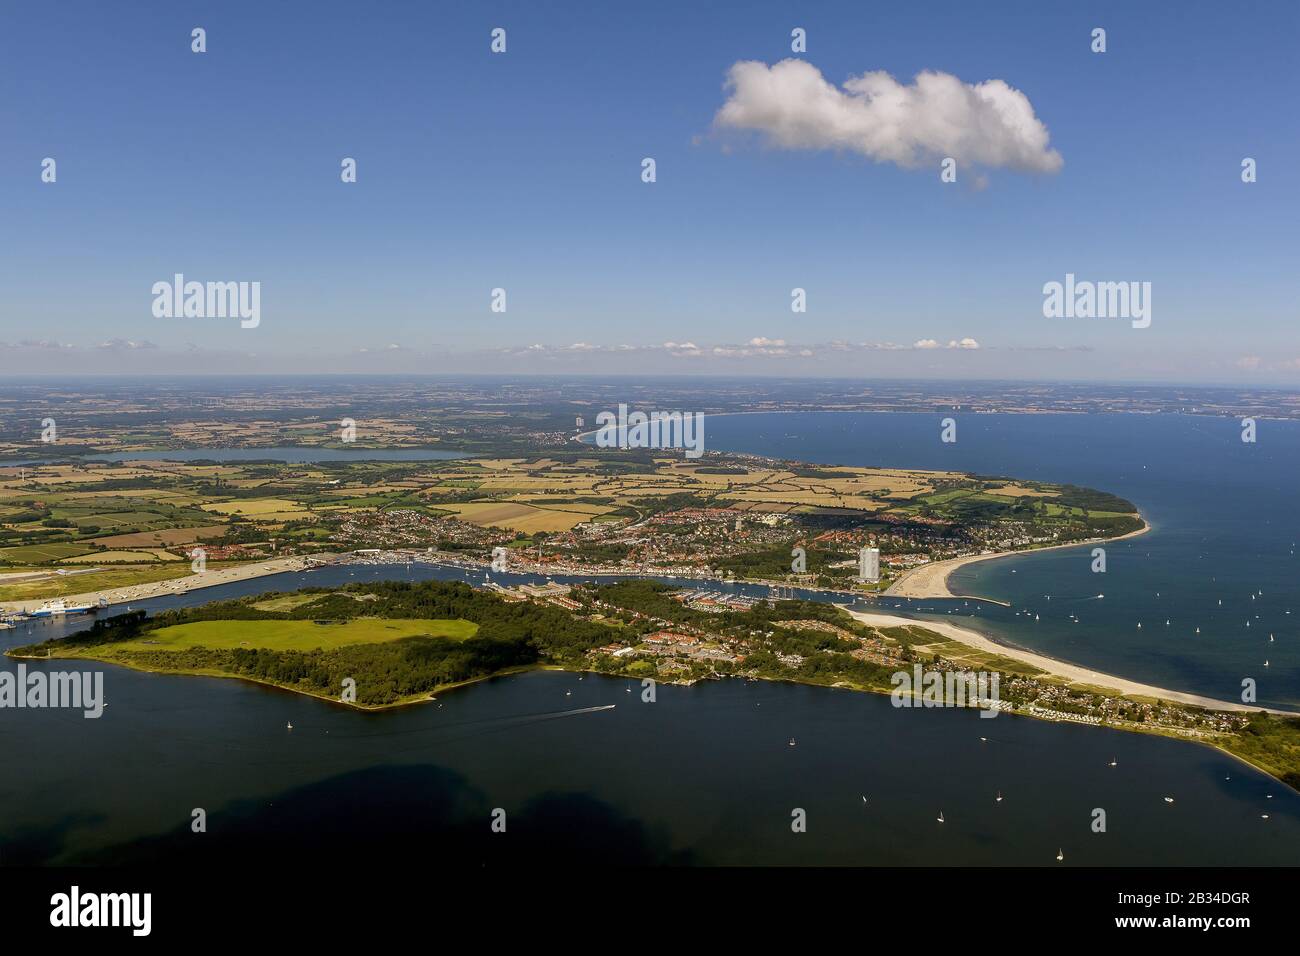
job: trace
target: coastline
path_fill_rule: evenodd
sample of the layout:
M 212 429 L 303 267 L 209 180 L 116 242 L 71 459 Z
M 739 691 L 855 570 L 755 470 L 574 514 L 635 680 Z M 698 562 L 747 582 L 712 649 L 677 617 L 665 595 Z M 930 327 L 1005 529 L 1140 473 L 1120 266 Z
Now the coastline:
M 920 627 L 982 652 L 1000 655 L 1040 669 L 1050 676 L 1061 678 L 1071 683 L 1105 688 L 1127 696 L 1150 697 L 1213 710 L 1249 713 L 1264 711 L 1277 716 L 1296 717 L 1296 712 L 1217 699 L 1163 688 L 1120 677 L 999 642 L 977 631 L 942 621 L 932 621 L 878 612 L 862 612 L 843 607 L 848 614 L 861 623 L 875 627 Z
M 1300 717 L 1297 712 L 1220 700 L 1156 687 L 1107 674 L 996 642 L 977 632 L 944 622 L 932 622 L 876 612 L 859 612 L 837 604 L 860 623 L 877 627 L 923 627 L 976 650 L 1000 655 L 1037 667 L 1051 676 L 1090 686 L 1102 686 L 1125 695 L 1158 698 L 1207 709 L 1245 713 L 1265 712 L 1280 717 Z M 516 666 L 437 687 L 428 692 L 382 704 L 348 702 L 261 678 L 213 669 L 151 667 L 110 657 L 81 653 L 58 656 L 18 654 L 9 649 L 4 656 L 14 660 L 89 660 L 159 676 L 182 676 L 240 680 L 281 691 L 300 695 L 361 712 L 377 712 L 432 702 L 436 695 L 496 678 L 541 670 L 618 677 L 626 676 L 586 666 L 576 667 L 545 663 Z M 782 677 L 777 681 L 829 687 L 833 685 Z M 890 690 L 855 686 L 851 689 L 888 695 Z M 662 679 L 662 683 L 679 683 Z
M 1266 713 L 1275 717 L 1296 719 L 1297 712 L 1227 701 L 1161 688 L 1097 671 L 1001 643 L 978 632 L 943 621 L 930 621 L 873 611 L 865 612 L 836 604 L 858 622 L 876 627 L 922 627 L 975 651 L 993 654 L 1025 663 L 1069 684 L 1108 689 L 1122 695 L 1163 700 L 1206 709 L 1242 713 Z M 597 674 L 613 678 L 626 677 L 593 667 L 538 663 L 510 668 L 437 687 L 430 691 L 383 704 L 358 704 L 264 679 L 212 669 L 163 669 L 91 654 L 76 654 L 58 659 L 96 660 L 108 665 L 160 676 L 202 677 L 243 681 L 271 690 L 310 697 L 322 703 L 362 713 L 376 713 L 436 702 L 438 695 L 504 677 L 539 671 Z M 1276 769 L 1258 764 L 1243 754 L 1234 752 L 1229 743 L 1219 739 L 1194 739 L 1186 735 L 1132 725 L 1112 728 L 1127 732 L 1153 734 L 1202 745 L 1226 755 L 1285 786 L 1291 786 Z M 775 680 L 831 689 L 838 688 L 889 696 L 890 690 L 863 685 L 822 683 L 782 677 Z M 1021 716 L 1053 722 L 1062 722 L 1057 716 L 1031 713 L 1012 713 L 1008 716 Z M 50 660 L 36 654 L 16 654 L 9 650 L 4 655 L 12 659 Z M 246 577 L 282 571 L 248 567 Z M 285 564 L 285 558 L 274 563 Z
M 111 606 L 200 590 L 206 588 L 288 572 L 303 571 L 333 563 L 348 553 L 321 553 L 278 558 L 157 581 L 68 595 L 61 599 L 68 604 L 98 604 L 102 598 Z M 964 556 L 931 563 L 908 570 L 883 592 L 870 593 L 798 584 L 799 589 L 858 598 L 900 597 L 907 598 L 953 598 L 982 601 L 1007 606 L 1007 602 L 981 596 L 952 593 L 947 587 L 947 576 L 960 567 L 977 562 L 1071 547 L 1079 547 L 1138 536 L 1152 528 L 1145 520 L 1142 528 L 1115 538 L 1099 538 L 1037 548 Z M 558 572 L 552 568 L 535 568 L 522 571 L 540 575 L 559 573 L 577 576 L 662 579 L 677 576 L 672 573 L 597 569 L 568 569 Z M 0 602 L 0 611 L 29 612 L 48 602 L 50 597 Z M 771 587 L 792 587 L 788 582 L 754 578 L 716 579 L 721 584 L 748 584 Z M 490 562 L 464 562 L 438 561 L 434 563 L 466 569 L 484 570 L 490 568 Z M 707 579 L 697 572 L 695 576 L 702 580 Z
M 1221 700 L 1163 688 L 1098 671 L 1004 643 L 973 630 L 945 622 L 906 617 L 881 611 L 857 611 L 837 603 L 857 621 L 873 626 L 888 627 L 908 626 L 923 627 L 978 651 L 1001 655 L 1040 669 L 1048 675 L 1074 683 L 1108 688 L 1120 694 L 1161 699 L 1206 709 L 1239 712 L 1266 712 L 1280 716 L 1297 716 L 1297 712 Z M 280 558 L 156 582 L 76 595 L 63 599 L 69 603 L 97 603 L 102 596 L 111 605 L 197 591 L 209 587 L 323 566 L 345 556 L 335 552 Z M 958 568 L 978 562 L 1057 549 L 1079 547 L 1134 537 L 1153 529 L 1143 517 L 1143 527 L 1114 538 L 1099 538 L 1038 548 L 964 556 L 936 562 L 909 570 L 885 591 L 870 595 L 816 588 L 851 600 L 885 597 L 984 600 L 1000 604 L 1005 603 L 980 596 L 955 594 L 947 586 L 948 577 Z M 45 603 L 38 599 L 15 602 L 0 602 L 0 609 L 26 611 Z M 238 677 L 217 672 L 155 670 L 131 668 L 156 673 L 188 673 L 194 676 Z M 422 697 L 385 705 L 353 706 L 366 711 L 421 703 Z M 604 572 L 610 576 L 658 579 L 663 575 Z M 774 583 L 736 579 L 734 583 L 769 584 Z M 253 680 L 282 689 L 281 685 Z M 453 690 L 454 684 L 437 691 Z M 107 661 L 130 667 L 118 661 Z
M 322 703 L 361 713 L 378 713 L 436 702 L 437 696 L 499 678 L 541 671 L 598 675 L 614 679 L 627 677 L 593 668 L 540 663 L 510 668 L 437 687 L 431 691 L 384 704 L 359 704 L 250 676 L 206 669 L 162 670 L 114 659 L 82 655 L 57 659 L 94 660 L 104 664 L 159 676 L 202 677 L 246 682 L 269 690 L 308 697 Z M 1052 659 L 996 644 L 975 632 L 941 622 L 936 624 L 882 614 L 848 611 L 856 620 L 880 626 L 913 626 L 922 624 L 977 649 L 986 649 L 1020 660 L 1023 652 L 1037 666 L 1063 664 Z M 1253 708 L 1186 694 L 1182 694 L 1118 679 L 1065 664 L 1096 678 L 1105 679 L 1149 692 L 1141 696 L 1164 696 L 1198 706 L 1255 713 L 1263 711 L 1275 716 L 1296 717 L 1296 713 L 1261 707 Z M 1221 740 L 1188 738 L 1182 735 L 1133 726 L 1112 728 L 1125 732 L 1163 736 L 1211 748 L 1282 784 L 1294 788 L 1273 771 L 1228 748 Z M 890 696 L 891 690 L 861 685 L 829 684 L 782 677 L 758 679 L 832 689 L 842 688 L 855 692 Z M 1011 713 L 1007 715 L 1058 723 L 1063 722 L 1049 716 L 1027 713 Z M 50 658 L 6 652 L 5 656 L 19 660 L 46 660 Z
M 1021 556 L 1068 548 L 1082 547 L 1120 541 L 1147 533 L 1154 526 L 1139 513 L 1144 526 L 1131 532 L 1112 538 L 1097 538 L 1041 547 L 957 557 L 930 563 L 908 570 L 882 592 L 882 596 L 924 599 L 971 599 L 988 601 L 1009 606 L 1004 602 L 981 596 L 955 593 L 948 586 L 948 579 L 954 571 L 971 564 L 1016 556 Z

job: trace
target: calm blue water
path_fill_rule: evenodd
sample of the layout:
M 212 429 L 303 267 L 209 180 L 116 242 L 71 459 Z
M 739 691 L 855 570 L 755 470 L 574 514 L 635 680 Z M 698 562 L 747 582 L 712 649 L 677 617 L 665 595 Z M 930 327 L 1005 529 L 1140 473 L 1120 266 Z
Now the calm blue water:
M 1107 572 L 1093 574 L 1090 546 L 967 566 L 953 576 L 954 590 L 1012 602 L 1011 610 L 984 605 L 965 623 L 1021 646 L 1153 684 L 1228 699 L 1240 699 L 1242 678 L 1256 679 L 1259 703 L 1300 708 L 1300 560 L 1295 551 L 1300 535 L 1300 422 L 1259 421 L 1257 443 L 1243 444 L 1238 421 L 1189 416 L 957 414 L 957 443 L 940 443 L 940 414 L 797 413 L 708 417 L 706 447 L 826 463 L 948 469 L 1077 484 L 1113 492 L 1134 502 L 1154 527 L 1148 534 L 1107 546 Z M 918 601 L 910 605 L 951 609 L 950 602 Z
M 884 697 L 794 685 L 724 681 L 683 688 L 660 686 L 655 704 L 641 702 L 639 684 L 591 675 L 540 673 L 473 685 L 424 705 L 368 715 L 240 681 L 141 674 L 104 667 L 108 708 L 97 722 L 60 711 L 0 711 L 0 802 L 0 863 L 175 861 L 230 863 L 289 853 L 299 862 L 334 863 L 340 843 L 359 861 L 404 860 L 411 846 L 438 846 L 444 865 L 544 860 L 550 853 L 593 863 L 1054 865 L 1061 849 L 1068 865 L 1292 864 L 1300 850 L 1300 795 L 1215 750 L 1166 739 L 1008 717 L 984 721 L 971 712 L 893 709 Z M 417 564 L 326 568 L 259 579 L 133 604 L 149 611 L 269 591 L 385 579 L 481 579 L 481 572 Z M 60 635 L 89 621 L 33 622 L 0 634 L 4 647 Z M 496 806 L 508 810 L 510 841 L 487 842 L 485 821 Z M 210 830 L 200 841 L 187 827 L 194 806 L 208 810 Z M 807 834 L 789 832 L 790 813 L 798 806 L 809 814 Z M 1087 829 L 1097 806 L 1107 811 L 1108 833 Z M 27 666 L 52 671 L 66 665 L 53 661 Z
M 1121 865 L 1293 864 L 1300 855 L 1300 795 L 1209 747 L 1158 738 L 1008 717 L 982 721 L 973 712 L 893 709 L 885 697 L 793 685 L 720 681 L 684 688 L 661 686 L 651 705 L 626 680 L 542 672 L 485 682 L 403 710 L 368 715 L 240 681 L 141 674 L 105 666 L 107 709 L 98 722 L 65 711 L 0 711 L 0 862 L 261 862 L 285 853 L 297 862 L 406 861 L 414 847 L 438 853 L 439 866 L 554 860 L 599 863 Z M 1285 631 L 1289 548 L 1277 553 L 1295 516 L 1284 482 L 1300 430 L 1263 423 L 1260 445 L 1241 454 L 1229 423 L 1179 419 L 960 417 L 958 446 L 939 446 L 937 416 L 827 416 L 711 417 L 709 445 L 830 462 L 958 468 L 1088 484 L 1130 497 L 1155 521 L 1158 531 L 1112 549 L 1109 574 L 1092 576 L 1081 553 L 1066 551 L 977 568 L 963 585 L 1040 610 L 1040 626 L 987 605 L 962 622 L 1116 672 L 1226 696 L 1233 672 L 1250 666 L 1255 628 L 1273 626 L 1277 637 L 1261 684 L 1276 701 L 1295 699 L 1295 631 Z M 270 590 L 380 578 L 465 577 L 466 571 L 415 565 L 326 569 L 252 581 L 135 604 L 150 610 Z M 1163 617 L 1182 620 L 1220 613 L 1215 642 L 1165 635 Z M 0 633 L 6 647 L 59 633 L 71 624 L 39 623 Z M 498 806 L 508 813 L 507 835 L 489 835 L 489 813 Z M 1044 595 L 1071 604 L 1083 623 L 1069 626 Z M 962 602 L 921 601 L 910 607 L 971 612 Z M 208 834 L 189 832 L 194 807 L 208 811 Z M 807 811 L 808 832 L 789 830 L 794 808 Z M 1106 834 L 1089 830 L 1094 807 L 1107 813 Z M 1249 629 L 1232 627 L 1242 613 L 1261 616 Z M 1145 622 L 1141 632 L 1123 625 L 1135 613 Z
M 247 865 L 291 858 L 296 865 L 407 861 L 412 851 L 437 852 L 439 868 L 510 860 L 614 863 L 1055 865 L 1060 848 L 1068 865 L 1293 864 L 1300 841 L 1300 796 L 1216 751 L 1158 738 L 1009 718 L 982 721 L 972 712 L 896 710 L 885 697 L 790 685 L 728 681 L 687 688 L 660 686 L 655 703 L 643 703 L 633 681 L 549 672 L 492 680 L 421 706 L 367 715 L 233 680 L 155 676 L 108 668 L 109 707 L 98 722 L 64 711 L 29 711 L 0 720 L 0 750 L 7 771 L 1 783 L 0 862 L 238 862 Z M 505 808 L 509 827 L 504 838 L 489 833 L 490 812 Z M 192 809 L 207 810 L 208 833 L 189 832 Z M 808 833 L 790 832 L 795 807 L 807 811 Z M 1091 833 L 1092 810 L 1107 813 L 1108 833 Z

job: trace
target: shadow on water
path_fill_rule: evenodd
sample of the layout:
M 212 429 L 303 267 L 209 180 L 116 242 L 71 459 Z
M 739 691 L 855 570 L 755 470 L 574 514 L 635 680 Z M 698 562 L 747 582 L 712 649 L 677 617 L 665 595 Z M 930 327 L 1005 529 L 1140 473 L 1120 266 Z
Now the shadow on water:
M 41 827 L 29 826 L 20 828 L 7 834 L 0 833 L 0 866 L 33 866 L 51 863 L 65 854 L 70 837 L 76 831 L 101 824 L 106 820 L 101 814 L 69 814 L 49 826 Z
M 76 865 L 143 865 L 164 863 L 191 866 L 247 865 L 249 861 L 282 858 L 298 866 L 390 865 L 395 860 L 425 858 L 442 866 L 641 865 L 688 864 L 697 862 L 689 855 L 671 851 L 666 834 L 654 831 L 602 801 L 585 794 L 549 792 L 537 795 L 517 811 L 506 807 L 506 833 L 494 833 L 491 828 L 493 805 L 484 794 L 455 772 L 428 764 L 412 766 L 387 765 L 346 773 L 287 791 L 270 801 L 238 801 L 208 814 L 206 833 L 193 833 L 189 820 L 163 834 L 136 839 L 60 861 Z M 56 832 L 20 839 L 17 854 L 6 846 L 3 859 L 29 864 L 52 862 L 62 846 Z

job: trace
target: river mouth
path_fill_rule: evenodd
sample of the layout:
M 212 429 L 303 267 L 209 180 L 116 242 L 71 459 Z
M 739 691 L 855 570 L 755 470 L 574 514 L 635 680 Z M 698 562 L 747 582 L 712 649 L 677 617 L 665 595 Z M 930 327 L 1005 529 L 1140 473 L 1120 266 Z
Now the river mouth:
M 1102 489 L 1132 501 L 1150 526 L 1150 532 L 1105 544 L 1032 551 L 954 569 L 946 583 L 952 593 L 984 596 L 1010 605 L 966 610 L 1001 642 L 1139 682 L 1221 700 L 1240 699 L 1245 678 L 1256 682 L 1259 704 L 1293 711 L 1300 707 L 1300 599 L 1295 586 L 1299 555 L 1294 529 L 1300 525 L 1300 499 L 1294 494 L 1294 475 L 1300 472 L 1300 421 L 1270 421 L 1271 441 L 1256 447 L 1242 442 L 1238 421 L 1197 415 L 1100 413 L 1040 414 L 983 413 L 958 415 L 960 440 L 948 445 L 939 441 L 939 415 L 917 412 L 782 412 L 707 416 L 709 449 L 830 465 L 933 469 L 1008 476 Z M 1106 552 L 1106 572 L 1092 571 L 1098 546 Z M 914 601 L 909 611 L 923 617 L 926 601 Z
M 512 832 L 547 831 L 578 815 L 597 850 L 621 840 L 619 859 L 630 863 L 1057 866 L 1058 850 L 1071 865 L 1286 865 L 1300 842 L 1300 796 L 1225 754 L 1185 741 L 1010 717 L 981 722 L 973 712 L 892 708 L 887 698 L 813 686 L 724 680 L 688 687 L 661 686 L 656 704 L 641 703 L 638 684 L 617 678 L 546 671 L 488 680 L 417 707 L 362 714 L 240 681 L 132 672 L 105 665 L 106 711 L 96 722 L 56 711 L 24 711 L 22 733 L 0 736 L 0 758 L 25 772 L 8 803 L 0 860 L 51 863 L 174 862 L 194 852 L 188 837 L 190 807 L 206 806 L 213 832 L 238 833 L 253 860 L 283 852 L 307 860 L 337 842 L 374 847 L 377 863 L 400 860 L 416 840 L 432 846 L 466 833 L 464 861 L 473 859 L 492 808 L 511 807 Z M 967 461 L 1000 462 L 996 471 L 1108 488 L 1154 510 L 1158 531 L 1109 546 L 1111 569 L 1103 585 L 1074 560 L 1089 549 L 1016 557 L 961 569 L 959 588 L 1012 601 L 1011 609 L 951 599 L 879 601 L 876 606 L 937 619 L 971 618 L 1022 646 L 1072 661 L 1111 651 L 1106 636 L 1113 631 L 1115 663 L 1097 668 L 1182 688 L 1236 674 L 1236 658 L 1215 659 L 1215 645 L 1169 634 L 1187 611 L 1219 599 L 1206 581 L 1215 576 L 1234 615 L 1262 588 L 1251 614 L 1284 616 L 1293 566 L 1273 533 L 1287 522 L 1230 524 L 1256 508 L 1274 509 L 1276 518 L 1295 514 L 1274 479 L 1293 472 L 1289 453 L 1253 463 L 1254 475 L 1204 476 L 1209 488 L 1264 488 L 1217 503 L 1225 521 L 1189 523 L 1204 503 L 1200 483 L 1177 482 L 1172 472 L 1200 447 L 1188 439 L 1145 472 L 1132 452 L 1148 439 L 1149 421 L 1017 416 L 1018 440 L 989 417 L 971 430 Z M 858 421 L 855 442 L 824 424 L 809 432 L 791 415 L 732 417 L 755 431 L 731 434 L 723 416 L 710 417 L 709 434 L 738 451 L 778 450 L 787 458 L 845 457 L 845 448 L 872 459 L 885 443 L 913 468 L 938 463 L 943 450 L 912 443 L 908 422 Z M 284 574 L 135 604 L 151 611 L 248 593 L 442 573 L 419 565 L 342 567 Z M 1121 840 L 1087 830 L 1091 807 L 1103 807 L 1125 830 Z M 1137 611 L 1151 607 L 1158 589 L 1169 607 L 1136 638 Z M 0 642 L 26 643 L 65 626 L 47 622 L 29 634 L 4 631 Z M 791 839 L 791 807 L 808 810 L 810 830 Z M 1285 673 L 1283 629 L 1270 671 Z M 327 820 L 328 839 L 293 820 Z M 68 787 L 68 766 L 98 786 Z M 1211 571 L 1197 564 L 1208 547 L 1220 556 Z M 749 586 L 700 581 L 701 586 L 744 592 Z M 1225 610 L 1219 624 L 1244 626 Z

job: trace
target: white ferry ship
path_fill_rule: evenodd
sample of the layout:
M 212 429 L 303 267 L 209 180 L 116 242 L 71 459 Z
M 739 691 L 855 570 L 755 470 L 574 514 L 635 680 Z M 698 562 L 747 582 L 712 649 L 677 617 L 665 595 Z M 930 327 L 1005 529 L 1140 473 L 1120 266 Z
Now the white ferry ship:
M 95 605 L 67 605 L 64 600 L 58 599 L 46 603 L 29 613 L 31 617 L 50 617 L 77 614 L 92 613 L 98 609 Z

